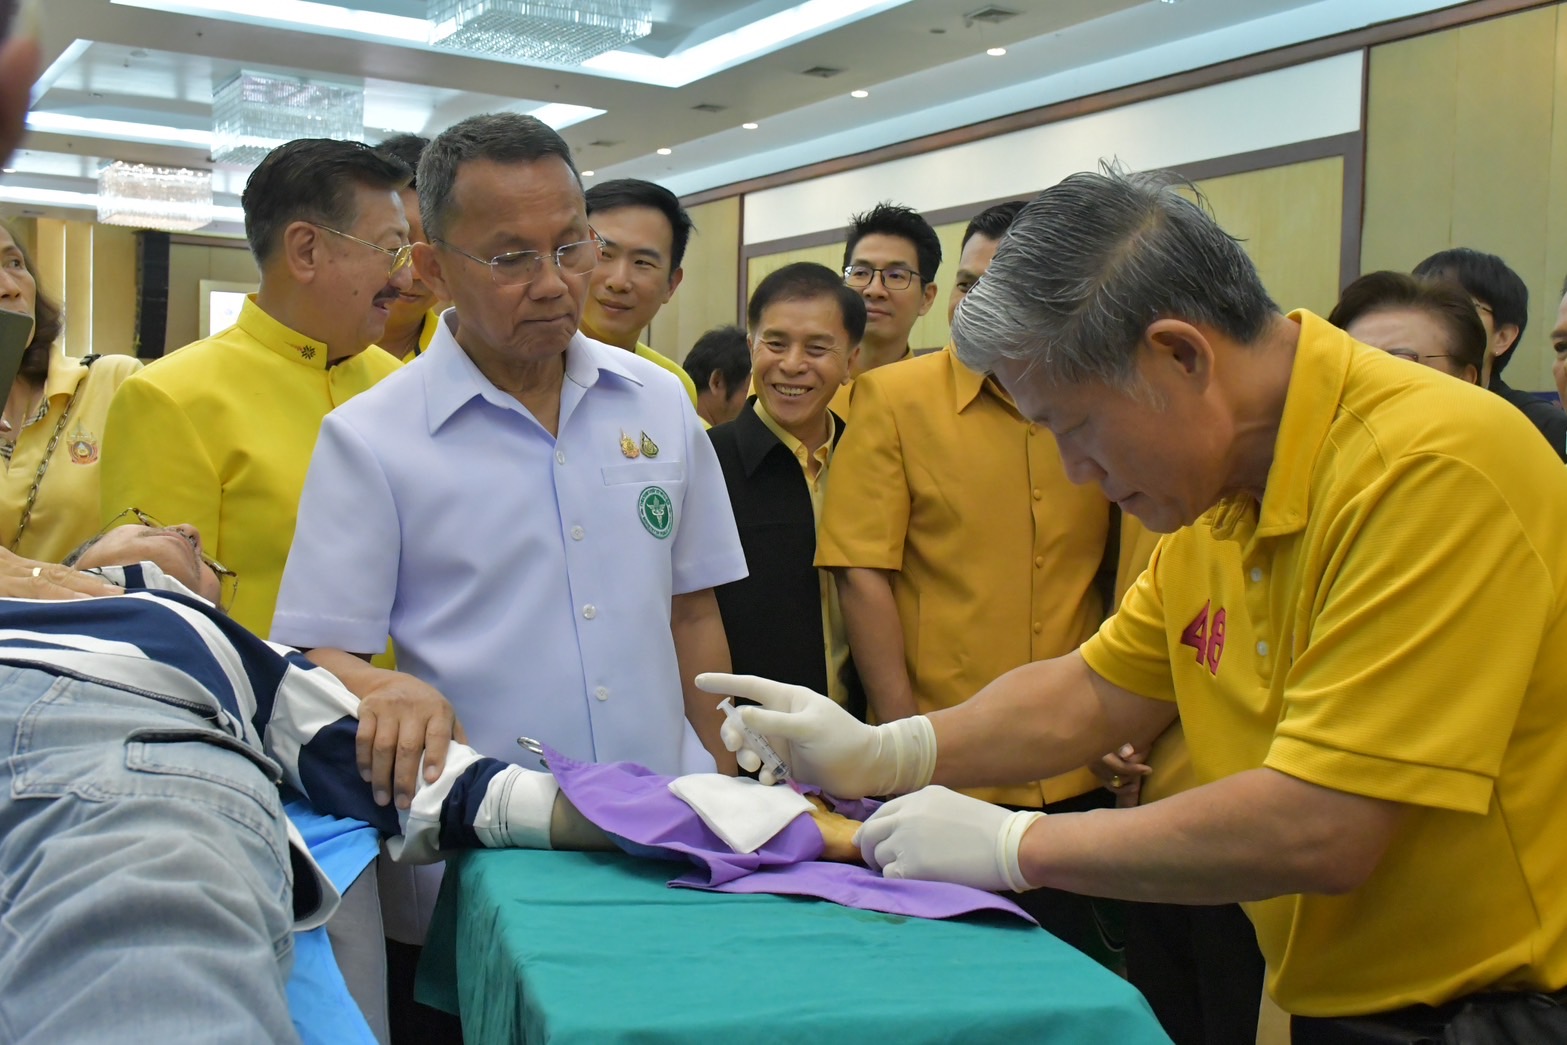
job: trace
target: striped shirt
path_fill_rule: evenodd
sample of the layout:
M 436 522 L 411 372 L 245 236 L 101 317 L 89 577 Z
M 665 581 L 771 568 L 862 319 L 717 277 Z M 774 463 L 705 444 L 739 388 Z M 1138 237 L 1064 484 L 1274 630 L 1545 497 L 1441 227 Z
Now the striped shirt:
M 551 776 L 482 756 L 464 745 L 452 743 L 440 779 L 430 784 L 423 779 L 409 811 L 375 805 L 370 785 L 359 776 L 355 753 L 358 699 L 333 675 L 292 649 L 263 641 L 148 563 L 95 571 L 128 590 L 123 595 L 68 601 L 0 599 L 0 663 L 29 667 L 138 694 L 190 714 L 260 755 L 256 762 L 277 783 L 287 784 L 324 812 L 369 823 L 387 837 L 391 856 L 407 863 L 430 863 L 459 848 L 516 846 L 548 849 L 548 830 L 556 789 Z M 327 918 L 336 896 L 318 871 L 324 898 L 311 912 L 295 910 L 302 929 Z

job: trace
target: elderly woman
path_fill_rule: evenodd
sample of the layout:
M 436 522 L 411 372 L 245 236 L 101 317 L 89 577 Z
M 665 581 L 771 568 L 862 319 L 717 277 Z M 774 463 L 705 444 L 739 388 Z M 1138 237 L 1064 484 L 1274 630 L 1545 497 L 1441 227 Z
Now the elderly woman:
M 98 468 L 100 441 L 110 400 L 121 382 L 141 365 L 134 357 L 119 355 L 68 358 L 56 343 L 62 328 L 62 309 L 39 291 L 36 269 L 10 229 L 0 224 L 0 309 L 34 318 L 34 330 L 0 415 L 0 461 L 5 468 L 0 490 L 0 546 L 32 559 L 55 563 L 97 530 L 101 523 Z
M 1345 288 L 1328 321 L 1361 342 L 1452 375 L 1470 383 L 1478 383 L 1489 339 L 1468 295 L 1454 284 L 1424 279 L 1393 271 L 1378 271 L 1361 276 Z

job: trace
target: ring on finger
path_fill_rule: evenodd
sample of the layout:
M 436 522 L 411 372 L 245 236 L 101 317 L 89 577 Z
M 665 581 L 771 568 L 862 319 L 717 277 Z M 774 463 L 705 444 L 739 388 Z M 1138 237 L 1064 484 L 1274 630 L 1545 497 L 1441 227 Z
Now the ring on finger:
M 1112 788 L 1119 788 L 1123 787 L 1126 781 L 1121 775 L 1117 774 L 1112 776 L 1110 779 L 1110 784 Z

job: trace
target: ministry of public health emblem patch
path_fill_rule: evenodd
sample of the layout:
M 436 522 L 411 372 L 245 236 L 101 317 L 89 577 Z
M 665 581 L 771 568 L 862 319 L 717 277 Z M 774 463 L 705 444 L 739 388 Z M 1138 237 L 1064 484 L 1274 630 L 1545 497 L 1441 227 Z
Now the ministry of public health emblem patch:
M 655 538 L 666 539 L 671 535 L 673 528 L 674 516 L 672 503 L 666 491 L 658 486 L 649 486 L 642 491 L 639 497 L 637 506 L 639 518 L 645 529 Z

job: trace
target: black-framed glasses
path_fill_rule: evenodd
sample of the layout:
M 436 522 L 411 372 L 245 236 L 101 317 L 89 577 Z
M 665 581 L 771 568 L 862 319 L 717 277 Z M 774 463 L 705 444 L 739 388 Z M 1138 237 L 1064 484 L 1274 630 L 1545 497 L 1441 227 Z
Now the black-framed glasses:
M 899 291 L 907 289 L 920 277 L 917 273 L 903 266 L 895 266 L 880 268 L 862 264 L 847 266 L 843 271 L 844 284 L 853 289 L 863 289 L 869 287 L 879 273 L 883 284 L 888 291 Z
M 500 286 L 519 286 L 529 284 L 541 274 L 546 258 L 552 258 L 557 270 L 563 274 L 583 274 L 595 268 L 601 259 L 603 241 L 593 232 L 592 238 L 563 245 L 552 252 L 542 252 L 530 250 L 509 252 L 485 259 L 465 251 L 444 239 L 436 238 L 435 242 L 468 259 L 489 267 L 493 282 Z
M 237 574 L 206 554 L 200 554 L 201 561 L 217 576 L 220 589 L 220 606 L 226 610 L 230 608 L 236 595 L 239 579 Z M 128 507 L 116 514 L 99 533 L 99 538 L 120 525 L 127 524 L 131 518 L 149 529 L 179 533 L 173 527 L 165 525 L 136 507 Z
M 305 222 L 310 225 L 356 243 L 363 245 L 391 258 L 388 279 L 394 278 L 402 271 L 410 266 L 412 262 L 413 243 L 405 243 L 395 249 L 387 248 L 317 222 Z

